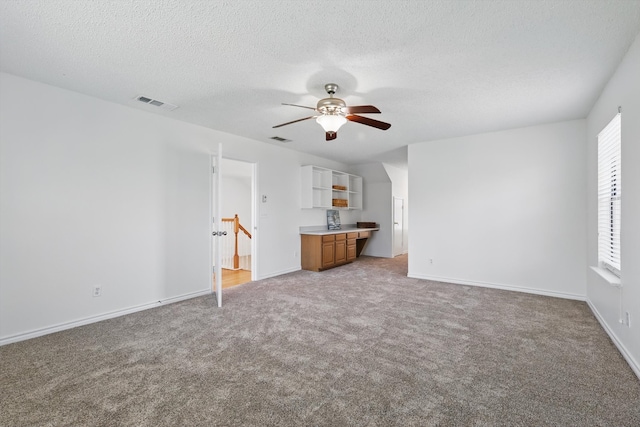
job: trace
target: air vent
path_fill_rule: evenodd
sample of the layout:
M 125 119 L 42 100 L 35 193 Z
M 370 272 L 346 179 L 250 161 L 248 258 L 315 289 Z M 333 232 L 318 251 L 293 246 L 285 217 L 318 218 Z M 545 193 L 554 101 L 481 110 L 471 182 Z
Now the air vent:
M 141 102 L 146 104 L 155 106 L 164 110 L 171 111 L 175 110 L 179 106 L 168 103 L 156 100 L 148 97 L 142 96 L 137 96 L 135 99 Z
M 291 140 L 276 136 L 274 136 L 270 138 L 270 139 L 281 142 L 286 143 L 291 141 Z

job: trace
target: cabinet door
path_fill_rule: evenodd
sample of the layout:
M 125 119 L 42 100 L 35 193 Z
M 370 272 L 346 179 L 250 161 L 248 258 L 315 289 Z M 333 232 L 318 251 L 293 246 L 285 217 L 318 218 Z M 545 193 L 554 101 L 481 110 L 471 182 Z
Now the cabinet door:
M 327 268 L 333 266 L 335 263 L 335 242 L 324 242 L 322 245 L 322 268 Z
M 347 255 L 347 261 L 351 261 L 355 260 L 357 255 L 356 244 L 356 240 L 354 239 L 349 239 L 351 240 L 347 240 Z
M 335 245 L 335 263 L 342 263 L 346 262 L 347 258 L 347 249 L 346 240 L 336 240 Z

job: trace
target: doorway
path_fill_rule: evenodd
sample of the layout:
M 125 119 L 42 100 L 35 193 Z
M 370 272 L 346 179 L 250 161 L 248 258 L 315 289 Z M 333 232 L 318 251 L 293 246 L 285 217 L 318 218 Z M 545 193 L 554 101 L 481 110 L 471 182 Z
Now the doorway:
M 403 254 L 405 245 L 404 238 L 404 199 L 395 197 L 393 197 L 393 257 Z
M 255 205 L 255 164 L 234 159 L 222 158 L 221 163 L 221 184 L 220 188 L 222 232 L 221 245 L 222 289 L 228 288 L 253 281 L 256 262 L 255 249 L 255 217 L 254 213 Z

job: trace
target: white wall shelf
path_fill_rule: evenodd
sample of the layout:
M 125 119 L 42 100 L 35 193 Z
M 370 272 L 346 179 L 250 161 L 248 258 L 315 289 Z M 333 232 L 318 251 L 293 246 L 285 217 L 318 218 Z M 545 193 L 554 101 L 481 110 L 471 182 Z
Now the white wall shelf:
M 342 172 L 311 165 L 301 166 L 301 172 L 302 208 L 309 209 L 317 208 L 326 209 L 362 209 L 362 177 Z

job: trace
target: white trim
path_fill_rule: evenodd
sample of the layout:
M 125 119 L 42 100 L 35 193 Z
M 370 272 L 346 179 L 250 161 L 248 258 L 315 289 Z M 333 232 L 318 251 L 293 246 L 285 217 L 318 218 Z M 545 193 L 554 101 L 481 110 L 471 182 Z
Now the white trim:
M 22 341 L 57 332 L 97 322 L 130 314 L 137 312 L 170 304 L 189 299 L 212 294 L 212 290 L 208 289 L 203 291 L 198 291 L 169 298 L 155 302 L 148 303 L 114 311 L 69 322 L 62 323 L 47 327 L 33 330 L 4 338 L 0 339 L 0 346 Z
M 214 238 L 212 232 L 214 231 L 218 232 L 222 230 L 221 223 L 221 217 L 222 213 L 221 206 L 222 201 L 221 196 L 221 185 L 223 168 L 222 167 L 222 143 L 218 141 L 216 152 L 211 156 L 211 160 L 213 167 L 211 177 L 211 190 L 210 197 L 212 210 L 210 218 L 212 218 L 210 236 L 212 257 L 210 257 L 215 275 L 215 281 L 214 288 L 218 308 L 222 307 L 222 296 L 223 292 L 222 287 L 221 249 L 221 240 Z
M 598 275 L 612 286 L 620 288 L 622 287 L 622 283 L 620 278 L 608 270 L 600 267 L 590 266 L 590 269 L 597 273 Z
M 258 208 L 259 204 L 258 197 L 259 193 L 258 182 L 258 162 L 251 162 L 252 169 L 251 174 L 252 174 L 251 181 L 251 225 L 253 228 L 251 232 L 252 233 L 251 246 L 251 277 L 252 281 L 256 281 L 259 275 L 258 266 L 258 241 L 259 237 L 258 228 Z
M 640 364 L 635 360 L 631 354 L 609 326 L 593 304 L 587 298 L 586 302 L 603 329 L 604 329 L 623 357 L 627 362 L 636 376 L 640 379 Z
M 261 277 L 256 280 L 262 280 L 282 275 L 298 271 L 302 270 L 301 269 L 301 267 L 295 267 L 297 268 L 286 269 L 288 270 L 283 270 L 278 272 L 270 273 Z
M 539 295 L 561 298 L 582 301 L 586 301 L 586 295 L 582 295 L 560 292 L 550 291 L 541 289 L 521 287 L 516 286 L 484 282 L 470 281 L 444 277 L 420 275 L 408 275 L 407 277 L 412 278 L 435 281 L 455 284 L 473 286 L 497 289 L 513 291 Z
M 210 241 L 209 246 L 209 265 L 207 277 L 211 278 L 211 282 L 209 287 L 212 293 L 215 291 L 215 284 L 213 281 L 213 277 L 215 265 L 213 257 L 214 256 L 213 245 L 213 235 L 212 235 L 215 226 L 214 221 L 214 211 L 213 188 L 213 174 L 215 173 L 214 168 L 214 158 L 215 154 L 210 152 L 210 161 L 209 170 L 210 172 L 209 179 L 209 237 Z

